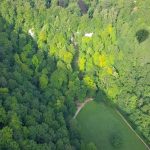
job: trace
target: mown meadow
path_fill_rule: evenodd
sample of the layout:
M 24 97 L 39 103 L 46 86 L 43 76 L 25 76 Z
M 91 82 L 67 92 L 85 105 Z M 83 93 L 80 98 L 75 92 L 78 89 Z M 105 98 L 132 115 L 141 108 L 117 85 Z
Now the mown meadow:
M 117 113 L 114 109 L 102 102 L 97 102 L 93 101 L 85 105 L 85 106 L 81 111 L 77 117 L 77 120 L 81 134 L 81 135 L 85 142 L 89 143 L 91 141 L 95 144 L 98 150 L 111 150 L 115 149 L 122 150 L 145 150 L 147 149 L 143 143 L 129 127 L 124 121 Z

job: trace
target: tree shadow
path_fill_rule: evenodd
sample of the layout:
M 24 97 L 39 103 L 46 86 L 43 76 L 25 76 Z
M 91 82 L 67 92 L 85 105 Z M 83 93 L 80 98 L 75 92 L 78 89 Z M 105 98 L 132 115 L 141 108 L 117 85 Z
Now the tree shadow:
M 144 42 L 147 38 L 148 40 L 149 34 L 149 32 L 148 31 L 144 29 L 141 29 L 137 31 L 136 34 L 136 38 L 139 43 L 140 43 Z
M 88 10 L 88 6 L 86 4 L 83 0 L 79 0 L 78 3 L 80 9 L 82 14 L 86 14 Z
M 69 0 L 58 0 L 57 5 L 65 8 L 68 6 Z

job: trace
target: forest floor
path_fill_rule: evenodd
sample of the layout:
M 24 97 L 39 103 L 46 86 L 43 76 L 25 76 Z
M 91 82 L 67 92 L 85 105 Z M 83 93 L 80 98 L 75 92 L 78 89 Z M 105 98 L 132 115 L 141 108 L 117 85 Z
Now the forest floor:
M 86 100 L 82 103 L 77 103 L 77 110 L 73 118 L 74 120 L 76 118 L 78 114 L 85 105 L 91 101 L 93 101 L 93 98 L 89 98 L 85 99 Z

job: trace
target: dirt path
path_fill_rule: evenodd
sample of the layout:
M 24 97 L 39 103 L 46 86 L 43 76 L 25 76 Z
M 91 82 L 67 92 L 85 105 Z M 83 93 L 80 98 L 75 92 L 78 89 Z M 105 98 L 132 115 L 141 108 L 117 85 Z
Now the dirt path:
M 88 98 L 82 103 L 78 103 L 77 106 L 77 110 L 73 118 L 74 120 L 76 118 L 78 114 L 85 105 L 91 101 L 93 101 L 93 98 Z
M 147 148 L 149 150 L 150 150 L 149 146 L 144 142 L 144 141 L 132 127 L 124 117 L 116 108 L 115 110 L 117 113 L 123 120 L 127 125 L 136 135 Z
M 120 112 L 116 109 L 115 110 L 116 112 L 123 120 L 131 130 L 131 131 L 135 133 L 136 135 L 147 148 L 149 150 L 150 150 L 149 146 L 144 142 L 144 141 L 132 127 Z M 76 118 L 78 114 L 85 105 L 91 101 L 93 101 L 93 98 L 88 98 L 82 103 L 78 103 L 77 106 L 77 110 L 73 118 L 74 120 Z

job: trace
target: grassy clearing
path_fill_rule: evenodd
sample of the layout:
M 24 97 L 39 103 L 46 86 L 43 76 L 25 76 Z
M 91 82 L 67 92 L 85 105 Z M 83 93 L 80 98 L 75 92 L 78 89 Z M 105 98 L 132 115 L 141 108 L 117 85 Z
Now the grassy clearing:
M 118 114 L 111 107 L 107 106 L 103 103 L 98 103 L 94 101 L 92 101 L 87 105 L 83 108 L 77 117 L 77 119 L 82 137 L 85 142 L 91 142 L 95 143 L 98 149 L 99 150 L 147 150 L 145 146 L 135 134 L 126 124 Z M 117 145 L 116 147 L 111 143 L 115 143 Z

